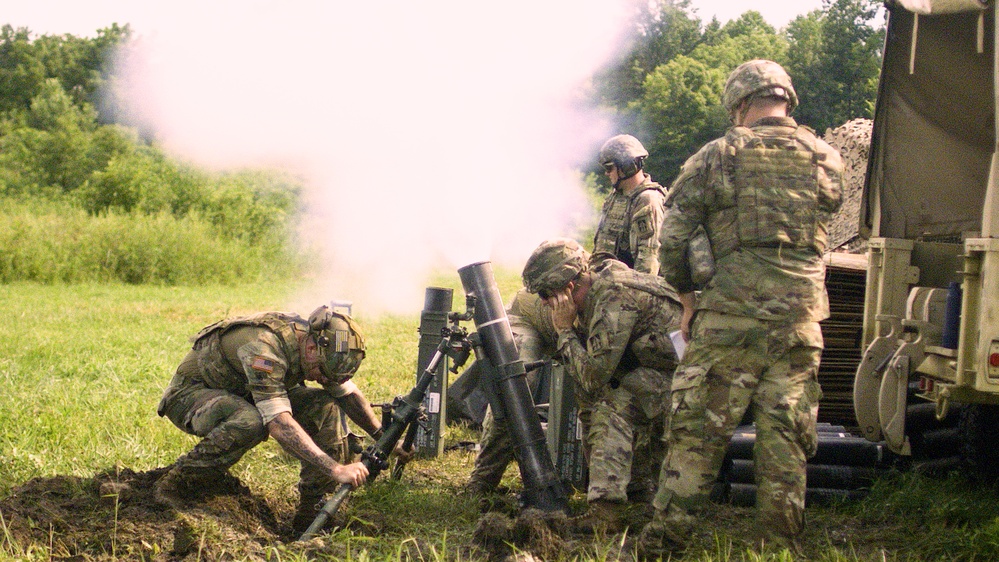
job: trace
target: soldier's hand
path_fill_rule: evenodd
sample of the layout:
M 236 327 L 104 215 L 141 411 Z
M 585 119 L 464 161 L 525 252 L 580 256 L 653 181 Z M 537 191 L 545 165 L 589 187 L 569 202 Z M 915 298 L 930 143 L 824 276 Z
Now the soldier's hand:
M 685 342 L 689 342 L 691 335 L 691 324 L 696 311 L 696 294 L 693 291 L 685 293 L 678 294 L 682 307 L 680 331 Z
M 695 313 L 694 309 L 690 309 L 684 308 L 681 318 L 681 334 L 685 342 L 690 342 L 690 337 L 691 322 Z
M 572 328 L 577 315 L 577 311 L 575 303 L 572 298 L 571 289 L 568 287 L 552 295 L 546 302 L 551 307 L 552 313 L 552 322 L 555 330 L 563 330 Z
M 366 480 L 369 474 L 367 467 L 361 461 L 346 465 L 339 465 L 333 469 L 333 475 L 336 481 L 343 484 L 350 484 L 356 488 L 362 485 Z

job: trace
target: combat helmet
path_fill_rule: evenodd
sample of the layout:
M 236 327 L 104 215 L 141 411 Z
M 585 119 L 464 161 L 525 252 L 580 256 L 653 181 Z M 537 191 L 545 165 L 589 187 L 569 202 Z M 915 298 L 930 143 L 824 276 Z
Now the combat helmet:
M 571 281 L 588 268 L 589 254 L 581 245 L 574 240 L 566 238 L 555 238 L 544 242 L 535 250 L 528 259 L 522 274 L 523 283 L 528 292 L 537 293 L 546 299 L 549 293 L 563 289 Z
M 326 378 L 338 384 L 342 384 L 351 378 L 357 370 L 365 356 L 365 346 L 364 337 L 355 321 L 348 315 L 334 310 L 324 304 L 311 313 L 308 320 L 310 335 L 314 336 L 318 347 L 320 370 Z
M 601 148 L 598 155 L 599 163 L 606 168 L 608 165 L 612 164 L 617 167 L 620 173 L 619 178 L 624 179 L 632 177 L 642 169 L 644 160 L 650 155 L 639 140 L 633 136 L 625 134 L 619 134 L 608 139 Z
M 725 85 L 723 100 L 724 107 L 729 114 L 733 113 L 743 100 L 750 96 L 773 96 L 780 97 L 788 101 L 788 114 L 798 105 L 798 98 L 792 84 L 790 77 L 781 65 L 769 60 L 756 59 L 744 63 L 737 67 L 729 76 Z

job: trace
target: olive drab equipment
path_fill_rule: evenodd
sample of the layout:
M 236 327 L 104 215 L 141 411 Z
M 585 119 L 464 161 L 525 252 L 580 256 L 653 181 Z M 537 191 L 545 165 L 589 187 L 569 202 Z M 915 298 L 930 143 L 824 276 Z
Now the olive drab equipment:
M 357 370 L 365 356 L 365 341 L 359 327 L 350 316 L 332 309 L 323 304 L 310 314 L 308 322 L 309 332 L 315 336 L 320 358 L 319 365 L 324 375 L 338 384 L 342 384 L 351 378 Z
M 829 216 L 839 205 L 843 193 L 834 185 L 821 183 L 819 163 L 827 156 L 816 149 L 816 135 L 807 127 L 799 126 L 791 136 L 762 136 L 747 127 L 733 127 L 727 133 L 722 146 L 722 172 L 724 188 L 721 195 L 722 205 L 727 208 L 708 221 L 715 258 L 720 259 L 740 247 L 757 247 L 811 249 L 821 256 L 827 245 L 827 223 Z M 736 229 L 725 228 L 718 222 L 734 220 Z
M 901 0 L 890 3 L 869 160 L 860 209 L 860 233 L 869 240 L 862 345 L 865 351 L 854 380 L 854 408 L 858 426 L 870 441 L 885 441 L 894 452 L 909 456 L 925 440 L 927 424 L 913 414 L 928 406 L 931 418 L 959 425 L 963 463 L 991 471 L 984 474 L 992 481 L 997 466 L 996 422 L 999 400 L 999 139 L 999 88 L 995 87 L 999 61 L 997 3 L 980 0 Z

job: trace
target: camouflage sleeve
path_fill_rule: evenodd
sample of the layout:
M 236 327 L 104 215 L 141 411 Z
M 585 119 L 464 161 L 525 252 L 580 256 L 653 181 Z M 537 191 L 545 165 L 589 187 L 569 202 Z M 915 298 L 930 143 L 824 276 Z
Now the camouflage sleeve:
M 566 359 L 580 384 L 587 393 L 595 393 L 611 380 L 628 346 L 638 315 L 626 305 L 620 291 L 609 290 L 602 293 L 596 305 L 588 328 L 585 347 L 574 332 L 565 330 L 559 332 L 559 351 Z
M 680 294 L 695 290 L 687 257 L 689 242 L 698 226 L 703 223 L 707 215 L 705 202 L 709 200 L 708 195 L 710 171 L 710 144 L 687 160 L 670 190 L 660 236 L 660 273 Z
M 276 335 L 269 331 L 263 331 L 258 339 L 238 347 L 237 354 L 247 378 L 247 384 L 255 404 L 263 419 L 265 425 L 283 412 L 293 412 L 284 383 L 285 376 L 288 368 L 288 363 L 282 352 Z
M 631 230 L 629 234 L 629 247 L 633 249 L 634 261 L 634 270 L 658 276 L 660 267 L 659 260 L 660 234 L 661 226 L 664 214 L 664 196 L 656 189 L 647 189 L 638 195 L 632 211 L 631 224 Z

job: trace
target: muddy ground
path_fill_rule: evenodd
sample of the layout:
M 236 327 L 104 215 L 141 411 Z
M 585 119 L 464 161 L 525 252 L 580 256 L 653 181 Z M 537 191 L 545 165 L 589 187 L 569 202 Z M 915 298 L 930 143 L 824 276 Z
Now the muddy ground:
M 215 488 L 210 494 L 178 511 L 153 502 L 154 483 L 167 469 L 139 472 L 116 467 L 87 478 L 61 476 L 29 480 L 0 501 L 4 552 L 17 558 L 72 560 L 262 560 L 313 558 L 335 560 L 355 557 L 365 546 L 363 539 L 349 546 L 335 536 L 323 535 L 307 543 L 297 543 L 290 527 L 291 513 L 278 513 L 268 502 L 234 479 Z M 531 510 L 519 513 L 513 495 L 494 503 L 465 537 L 452 537 L 446 559 L 479 560 L 527 560 L 532 558 L 540 560 L 577 559 L 634 560 L 634 539 L 626 534 L 610 537 L 574 536 L 564 514 L 545 514 Z M 711 522 L 698 530 L 692 550 L 720 555 L 716 532 L 723 531 L 728 545 L 738 551 L 752 546 L 748 540 L 753 534 L 753 509 L 715 505 Z M 812 527 L 805 539 L 806 553 L 834 546 L 864 550 L 875 535 L 844 519 L 832 528 L 827 524 Z M 440 558 L 432 554 L 433 546 L 419 538 L 403 540 L 396 550 L 397 558 L 420 560 Z M 368 518 L 363 524 L 351 523 L 353 536 L 379 536 L 379 521 Z M 636 514 L 635 524 L 640 526 L 647 513 Z

